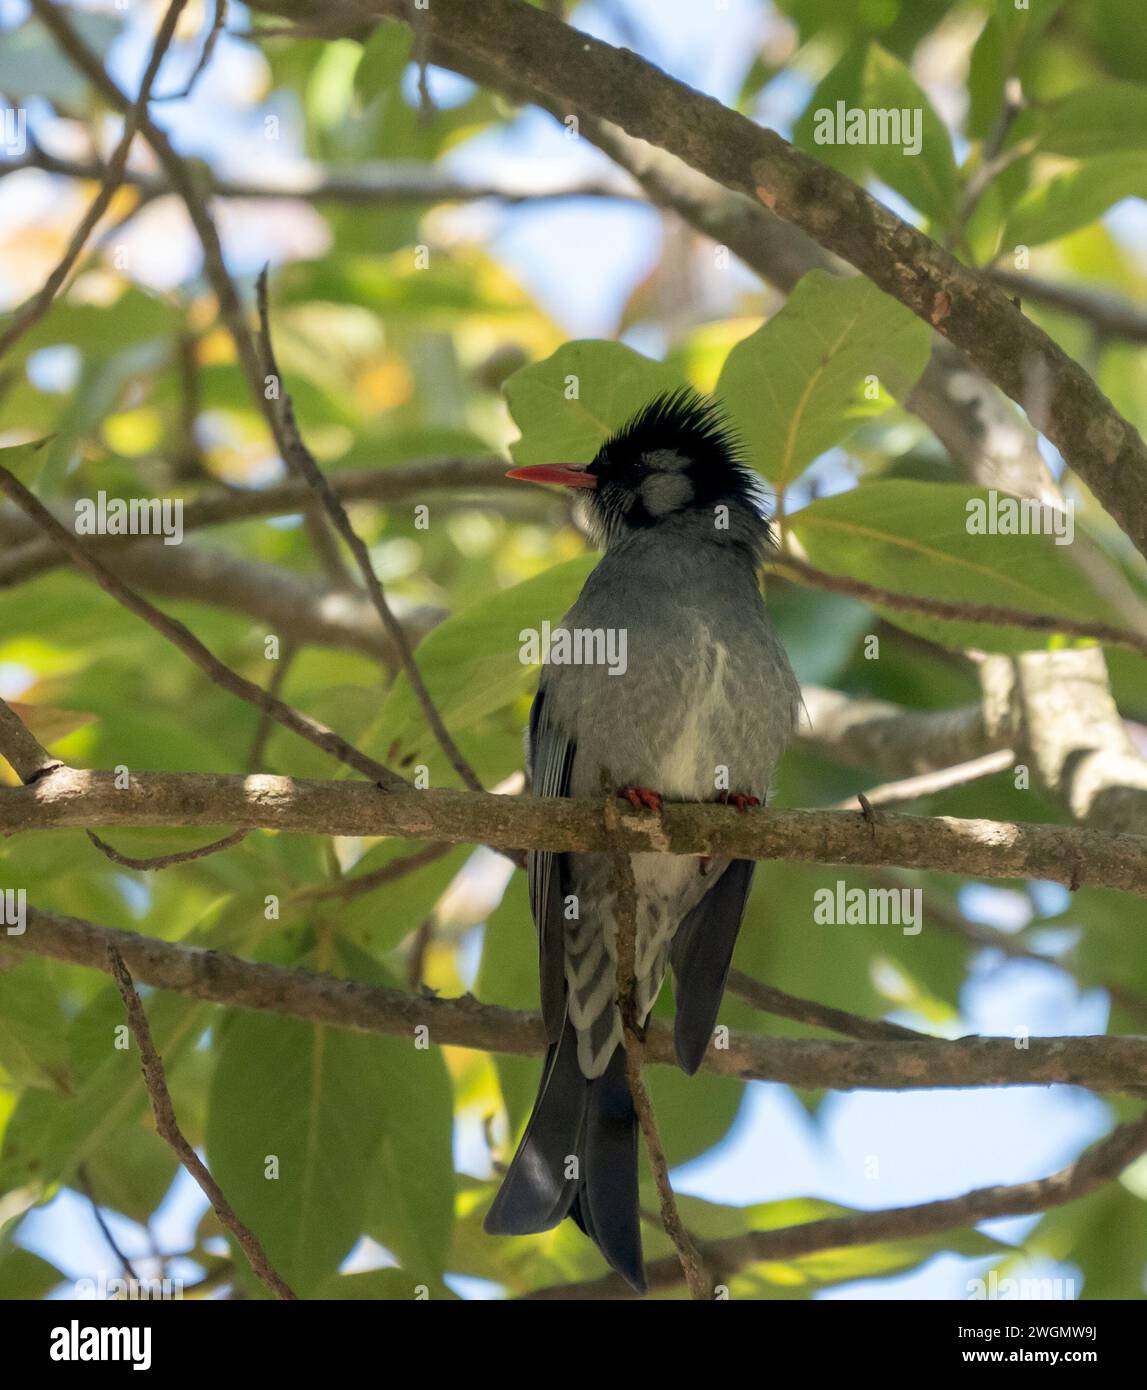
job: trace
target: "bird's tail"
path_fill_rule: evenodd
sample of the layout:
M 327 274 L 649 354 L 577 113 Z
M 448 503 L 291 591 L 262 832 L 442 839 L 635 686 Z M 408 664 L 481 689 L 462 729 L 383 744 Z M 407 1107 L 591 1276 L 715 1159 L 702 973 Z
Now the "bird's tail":
M 551 1229 L 569 1214 L 599 1249 L 609 1264 L 639 1292 L 646 1293 L 638 1201 L 638 1124 L 627 1080 L 624 1049 L 618 1046 L 602 1076 L 587 1079 L 578 1067 L 576 1031 L 567 1017 L 560 1039 L 550 1046 L 534 1108 L 519 1148 L 485 1219 L 485 1230 L 492 1234 L 527 1234 Z

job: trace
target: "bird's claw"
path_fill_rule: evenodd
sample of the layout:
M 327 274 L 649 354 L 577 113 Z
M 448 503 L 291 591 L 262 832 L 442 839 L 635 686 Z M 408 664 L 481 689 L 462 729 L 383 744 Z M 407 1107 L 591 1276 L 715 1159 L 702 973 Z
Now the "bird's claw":
M 760 799 L 751 795 L 739 793 L 723 792 L 720 798 L 725 804 L 735 806 L 738 811 L 742 813 L 751 808 L 759 807 L 761 803 Z
M 626 800 L 633 809 L 638 810 L 645 809 L 660 813 L 662 809 L 662 798 L 659 792 L 645 788 L 635 787 L 624 787 L 619 790 L 617 794 L 619 798 Z

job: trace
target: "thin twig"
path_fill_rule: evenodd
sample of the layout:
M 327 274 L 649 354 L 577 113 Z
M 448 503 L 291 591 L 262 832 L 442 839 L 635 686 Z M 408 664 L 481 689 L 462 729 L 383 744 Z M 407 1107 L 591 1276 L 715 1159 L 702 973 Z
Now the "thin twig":
M 94 1191 L 86 1165 L 80 1164 L 77 1170 L 77 1178 L 80 1186 L 90 1204 L 93 1216 L 106 1242 L 128 1277 L 134 1281 L 138 1281 L 138 1276 L 130 1259 L 120 1247 L 108 1225 Z
M 344 501 L 394 502 L 442 491 L 505 493 L 514 485 L 506 479 L 506 461 L 498 459 L 447 458 L 372 470 L 345 470 L 332 479 L 332 486 Z M 215 478 L 216 492 L 189 500 L 183 511 L 183 533 L 206 527 L 303 511 L 315 496 L 306 481 L 292 481 L 263 489 L 221 490 Z M 6 516 L 0 518 L 0 535 L 13 541 L 0 556 L 0 586 L 23 581 L 63 562 L 63 558 L 50 542 L 38 536 L 23 540 Z M 116 534 L 90 537 L 89 545 L 102 553 L 139 547 L 140 537 Z
M 948 767 L 885 783 L 869 789 L 862 794 L 871 806 L 888 806 L 908 803 L 956 787 L 970 784 L 1011 768 L 1016 760 L 1011 748 L 992 751 L 978 758 Z M 842 810 L 854 810 L 858 796 L 854 795 L 835 803 L 831 809 Z
M 949 621 L 1016 627 L 1045 633 L 1075 636 L 1124 647 L 1147 657 L 1147 636 L 1108 623 L 1085 621 L 1049 614 L 1036 614 L 1001 606 L 949 601 L 891 591 L 848 576 L 835 575 L 822 571 L 786 552 L 770 560 L 771 567 L 783 576 L 790 576 L 823 590 L 841 593 L 893 610 L 917 613 Z
M 313 886 L 303 889 L 295 896 L 295 900 L 311 900 L 333 898 L 348 900 L 361 896 L 387 883 L 395 881 L 443 857 L 455 847 L 446 843 L 432 843 L 419 850 L 391 861 L 378 869 L 360 876 L 340 879 L 332 883 Z
M 502 183 L 470 181 L 434 166 L 394 160 L 373 161 L 347 169 L 306 163 L 267 171 L 262 178 L 232 177 L 212 171 L 203 188 L 213 198 L 267 201 L 303 200 L 310 204 L 329 203 L 355 208 L 399 208 L 443 202 L 491 201 L 513 206 L 543 204 L 587 198 L 625 203 L 644 203 L 625 177 L 605 175 L 576 180 L 539 182 L 532 164 L 516 174 L 510 166 Z M 21 157 L 0 157 L 0 178 L 30 168 L 66 177 L 101 182 L 107 171 L 106 162 L 96 158 L 70 158 L 31 148 Z M 142 204 L 176 192 L 169 178 L 130 166 L 124 173 L 123 185 L 139 190 Z
M 198 62 L 183 87 L 175 92 L 158 94 L 152 99 L 158 102 L 181 100 L 189 97 L 199 77 L 205 70 L 212 58 L 217 41 L 226 21 L 227 7 L 227 0 L 215 0 L 215 5 L 213 21 Z
M 728 975 L 727 990 L 761 1011 L 808 1025 L 828 1030 L 843 1036 L 872 1041 L 916 1041 L 935 1040 L 932 1036 L 892 1022 L 868 1019 L 818 1002 L 791 995 L 755 980 L 740 970 L 732 969 Z
M 218 660 L 183 623 L 168 616 L 123 583 L 92 555 L 8 469 L 0 465 L 0 488 L 115 600 L 155 629 L 182 652 L 217 685 L 267 713 L 278 722 L 375 782 L 383 790 L 409 789 L 406 780 L 363 753 L 332 730 L 293 709 Z
M 400 656 L 403 668 L 431 730 L 462 783 L 473 791 L 482 791 L 484 787 L 447 730 L 420 673 L 404 629 L 393 614 L 370 558 L 369 551 L 351 524 L 345 508 L 302 439 L 294 414 L 291 398 L 277 366 L 271 338 L 267 291 L 267 271 L 265 267 L 258 279 L 258 304 L 264 360 L 278 387 L 272 406 L 278 421 L 278 432 L 284 448 L 319 497 L 334 527 L 350 548 L 383 625 Z
M 617 1002 L 622 1022 L 627 1077 L 658 1192 L 662 1226 L 673 1243 L 692 1299 L 707 1302 L 713 1297 L 712 1284 L 699 1251 L 681 1219 L 669 1177 L 669 1169 L 652 1102 L 642 1076 L 645 1048 L 643 1028 L 636 1012 L 636 930 L 637 908 L 636 889 L 630 857 L 623 847 L 611 845 L 609 853 L 614 869 L 617 930 L 616 950 Z M 612 828 L 616 813 L 616 801 L 612 794 L 613 779 L 603 772 L 602 782 L 606 795 L 604 817 L 607 831 Z
M 145 858 L 134 858 L 121 853 L 90 830 L 86 830 L 87 837 L 108 859 L 119 866 L 142 871 L 157 870 L 201 859 L 233 847 L 242 841 L 250 833 L 249 829 L 240 829 L 218 840 L 194 849 Z
M 262 367 L 239 293 L 228 269 L 222 242 L 208 204 L 209 195 L 201 185 L 198 176 L 175 148 L 170 139 L 145 111 L 139 112 L 139 129 L 154 151 L 174 191 L 183 202 L 203 250 L 203 271 L 215 294 L 224 323 L 234 343 L 239 363 L 254 403 L 265 420 L 289 471 L 293 466 L 278 430 L 278 417 L 264 390 Z M 132 105 L 64 11 L 51 0 L 30 0 L 33 11 L 67 56 L 108 103 L 126 114 Z M 329 577 L 337 582 L 346 578 L 337 549 L 318 509 L 308 508 L 303 515 L 307 533 Z
M 207 1197 L 220 1220 L 245 1253 L 255 1274 L 274 1296 L 282 1300 L 294 1300 L 298 1297 L 272 1266 L 257 1236 L 240 1221 L 217 1183 L 180 1130 L 166 1082 L 161 1060 L 154 1046 L 146 1014 L 127 967 L 115 945 L 109 943 L 107 953 L 111 971 L 125 1005 L 129 1025 L 139 1048 L 143 1075 L 155 1117 L 157 1133 L 170 1145 L 183 1165 Z
M 80 256 L 92 232 L 104 215 L 123 180 L 130 148 L 144 118 L 153 83 L 172 39 L 180 15 L 187 0 L 171 0 L 156 37 L 136 101 L 125 109 L 124 128 L 120 139 L 106 167 L 100 189 L 74 233 L 64 254 L 39 291 L 16 314 L 13 320 L 0 336 L 0 359 L 45 314 Z

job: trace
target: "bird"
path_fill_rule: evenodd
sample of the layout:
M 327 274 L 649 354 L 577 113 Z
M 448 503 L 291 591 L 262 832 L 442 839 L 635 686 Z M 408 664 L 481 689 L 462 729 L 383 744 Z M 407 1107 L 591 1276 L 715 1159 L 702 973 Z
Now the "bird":
M 589 464 L 540 464 L 510 469 L 508 477 L 572 488 L 583 527 L 603 553 L 560 628 L 624 633 L 624 672 L 593 661 L 543 664 L 526 737 L 527 789 L 536 797 L 600 797 L 603 785 L 641 812 L 659 813 L 664 801 L 725 801 L 746 812 L 766 801 L 771 775 L 799 717 L 800 690 L 762 597 L 758 571 L 773 541 L 762 488 L 721 405 L 687 387 L 657 395 L 605 441 Z M 638 1121 L 629 1086 L 617 987 L 618 884 L 608 853 L 532 851 L 526 856 L 529 897 L 539 943 L 540 1004 L 548 1045 L 536 1102 L 520 1143 L 484 1221 L 487 1233 L 519 1235 L 549 1230 L 570 1216 L 619 1275 L 638 1293 L 646 1293 L 638 1198 Z M 710 1043 L 753 875 L 754 861 L 647 853 L 630 854 L 635 903 L 635 1021 L 643 1028 L 669 970 L 675 979 L 675 1058 L 687 1074 L 696 1072 Z

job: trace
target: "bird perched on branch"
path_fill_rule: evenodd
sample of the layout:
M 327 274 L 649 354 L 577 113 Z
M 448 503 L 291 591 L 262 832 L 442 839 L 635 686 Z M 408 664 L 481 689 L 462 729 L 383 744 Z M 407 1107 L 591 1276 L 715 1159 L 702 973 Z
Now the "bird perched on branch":
M 587 529 L 606 552 L 560 627 L 567 633 L 604 632 L 618 637 L 608 650 L 625 654 L 624 663 L 544 664 L 530 719 L 527 758 L 530 791 L 545 798 L 599 795 L 604 773 L 629 804 L 656 814 L 664 800 L 725 801 L 745 810 L 765 800 L 771 772 L 797 721 L 800 691 L 766 611 L 757 574 L 771 536 L 756 481 L 717 406 L 688 390 L 659 396 L 603 445 L 590 465 L 549 464 L 510 470 L 510 477 L 577 488 Z M 633 1288 L 645 1292 L 638 1205 L 637 1121 L 628 1083 L 617 989 L 618 886 L 608 854 L 531 852 L 527 861 L 531 906 L 539 937 L 541 1009 L 549 1043 L 540 1089 L 524 1137 L 485 1221 L 488 1233 L 523 1234 L 550 1229 L 570 1215 Z M 695 1073 L 711 1039 L 752 878 L 754 862 L 638 853 L 630 855 L 636 898 L 635 1023 L 644 1026 L 670 966 L 675 978 L 675 1049 L 682 1069 Z

